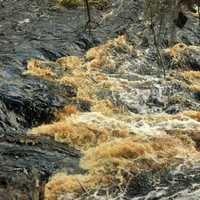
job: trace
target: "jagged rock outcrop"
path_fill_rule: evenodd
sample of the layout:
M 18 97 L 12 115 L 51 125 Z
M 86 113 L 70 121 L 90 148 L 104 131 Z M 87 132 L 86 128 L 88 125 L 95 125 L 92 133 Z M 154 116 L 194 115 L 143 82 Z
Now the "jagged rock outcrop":
M 170 31 L 167 23 L 158 45 L 165 66 L 161 65 L 154 43 L 152 31 L 148 20 L 143 16 L 144 0 L 131 1 L 127 0 L 111 1 L 106 8 L 92 8 L 91 12 L 93 21 L 90 35 L 85 26 L 84 9 L 79 7 L 70 9 L 55 6 L 55 2 L 49 0 L 39 1 L 24 0 L 14 1 L 9 0 L 0 2 L 0 139 L 0 198 L 7 199 L 43 199 L 45 184 L 49 181 L 46 187 L 49 197 L 55 199 L 57 194 L 50 194 L 55 188 L 47 187 L 56 183 L 56 191 L 61 191 L 61 198 L 65 198 L 65 192 L 76 190 L 87 193 L 82 199 L 95 199 L 96 197 L 88 195 L 87 190 L 94 188 L 101 183 L 108 183 L 117 179 L 107 176 L 109 171 L 116 173 L 116 166 L 132 169 L 133 166 L 153 167 L 161 169 L 160 173 L 143 171 L 135 175 L 135 181 L 131 182 L 128 192 L 130 199 L 187 199 L 199 199 L 199 167 L 198 162 L 188 168 L 184 165 L 178 169 L 168 164 L 175 161 L 182 164 L 189 157 L 199 160 L 193 154 L 199 154 L 199 126 L 200 76 L 199 72 L 200 62 L 199 55 L 200 33 L 198 16 L 189 11 L 184 11 L 187 21 L 182 28 L 176 26 L 176 41 L 179 45 L 169 46 Z M 107 151 L 103 156 L 101 169 L 96 151 L 103 153 L 102 149 L 108 149 L 115 147 L 112 153 L 112 159 L 108 159 Z M 67 185 L 64 189 L 57 186 L 57 181 Z M 55 178 L 48 178 L 57 172 L 64 172 Z M 74 148 L 88 151 L 84 156 Z M 86 184 L 86 189 L 78 182 L 77 177 Z M 73 187 L 69 188 L 65 180 L 71 181 Z M 117 180 L 126 180 L 126 173 Z M 128 149 L 131 145 L 139 147 L 133 150 Z M 85 170 L 79 168 L 80 155 L 82 166 Z M 106 167 L 112 164 L 112 170 Z M 166 160 L 162 155 L 169 156 Z M 156 31 L 159 24 L 155 24 Z M 159 142 L 163 144 L 157 148 Z M 133 162 L 130 168 L 129 161 Z

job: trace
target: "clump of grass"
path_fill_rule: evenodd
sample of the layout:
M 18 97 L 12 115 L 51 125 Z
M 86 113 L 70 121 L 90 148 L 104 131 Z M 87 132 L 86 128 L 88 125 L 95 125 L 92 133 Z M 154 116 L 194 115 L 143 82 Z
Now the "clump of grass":
M 29 75 L 38 76 L 44 79 L 49 80 L 53 80 L 56 76 L 56 74 L 49 68 L 42 68 L 42 64 L 46 62 L 45 61 L 32 59 L 32 60 L 29 61 L 27 67 L 27 71 L 23 73 L 25 75 Z
M 56 141 L 69 144 L 77 148 L 78 149 L 86 149 L 92 146 L 98 145 L 98 144 L 109 140 L 110 136 L 109 132 L 105 129 L 98 128 L 90 124 L 82 123 L 76 123 L 68 118 L 68 119 L 61 121 L 48 125 L 43 125 L 39 127 L 35 128 L 32 129 L 32 133 L 38 135 L 44 135 L 53 137 Z
M 103 114 L 107 116 L 112 116 L 117 113 L 120 113 L 120 109 L 118 107 L 114 106 L 112 102 L 108 100 L 100 100 L 102 101 L 98 101 L 93 107 L 92 105 L 91 111 L 94 112 L 98 112 Z
M 80 58 L 76 56 L 68 56 L 60 58 L 54 63 L 57 67 L 54 73 L 49 67 L 43 67 L 42 65 L 50 61 L 32 60 L 29 62 L 27 68 L 29 69 L 23 74 L 29 74 L 53 81 L 57 84 L 66 85 L 70 85 L 77 88 L 77 98 L 86 99 L 94 103 L 98 100 L 96 95 L 99 90 L 105 88 L 105 86 L 111 90 L 118 89 L 119 83 L 110 79 L 103 73 L 99 70 L 104 70 L 115 69 L 118 61 L 113 60 L 113 54 L 116 54 L 118 50 L 122 49 L 124 51 L 125 49 L 127 53 L 132 53 L 133 48 L 128 42 L 127 38 L 123 35 L 118 37 L 103 44 L 98 47 L 92 48 L 87 52 L 85 58 Z M 62 75 L 56 72 L 60 69 L 62 71 Z
M 186 72 L 182 72 L 181 75 L 184 79 L 184 81 L 188 84 L 188 88 L 193 92 L 195 93 L 199 93 L 200 91 L 200 72 L 198 71 L 184 71 Z
M 73 194 L 74 198 L 78 196 L 93 190 L 105 187 L 110 188 L 116 189 L 120 187 L 126 187 L 128 179 L 125 175 L 127 173 L 132 175 L 132 180 L 134 183 L 134 175 L 151 170 L 160 170 L 171 165 L 180 163 L 189 158 L 193 159 L 197 158 L 197 153 L 192 142 L 188 142 L 187 140 L 169 136 L 163 137 L 146 138 L 136 137 L 131 137 L 123 139 L 119 139 L 101 144 L 96 147 L 88 149 L 85 153 L 80 163 L 82 168 L 88 170 L 88 174 L 84 175 L 75 175 L 59 174 L 53 177 L 47 184 L 45 188 L 45 200 L 54 200 L 61 199 L 69 194 Z
M 186 52 L 187 47 L 188 46 L 183 43 L 179 43 L 177 44 L 170 49 L 170 53 L 171 57 L 175 60 L 174 61 L 178 62 L 182 59 L 182 55 L 184 52 L 185 50 Z
M 56 62 L 62 67 L 65 69 L 73 69 L 79 67 L 82 63 L 82 61 L 79 57 L 75 56 L 67 56 L 65 57 L 59 58 Z
M 77 78 L 76 78 L 72 76 L 68 75 L 63 77 L 59 80 L 58 79 L 59 84 L 64 85 L 70 85 L 76 88 L 78 88 L 78 82 Z
M 99 183 L 100 183 L 105 186 L 112 182 L 111 181 L 111 176 L 102 176 L 82 175 L 68 175 L 63 173 L 59 173 L 52 177 L 52 178 L 47 184 L 45 187 L 45 200 L 51 200 L 66 199 L 64 198 L 70 195 L 72 200 L 76 198 L 78 194 L 82 194 L 86 193 L 92 188 L 93 188 L 97 187 Z
M 95 190 L 102 186 L 106 186 L 110 188 L 127 185 L 127 177 L 124 172 L 136 175 L 151 170 L 160 170 L 169 166 L 181 163 L 189 158 L 198 160 L 194 142 L 200 141 L 199 132 L 200 113 L 192 111 L 175 115 L 160 114 L 156 115 L 131 115 L 123 112 L 117 107 L 106 97 L 100 97 L 99 91 L 106 88 L 112 91 L 123 89 L 123 84 L 115 79 L 112 79 L 103 71 L 108 68 L 115 68 L 119 60 L 118 59 L 123 53 L 128 54 L 132 54 L 134 49 L 129 44 L 125 36 L 121 36 L 117 38 L 97 47 L 90 49 L 84 58 L 72 56 L 64 57 L 56 61 L 58 68 L 64 73 L 59 77 L 55 69 L 55 75 L 50 73 L 50 69 L 41 65 L 43 61 L 36 60 L 29 63 L 27 73 L 47 79 L 53 80 L 55 84 L 68 85 L 72 85 L 78 89 L 78 94 L 75 100 L 86 99 L 91 103 L 91 112 L 81 113 L 75 106 L 71 105 L 64 108 L 62 112 L 56 113 L 57 121 L 46 125 L 42 125 L 32 129 L 32 134 L 39 136 L 45 135 L 52 137 L 57 141 L 62 143 L 66 143 L 82 151 L 83 155 L 80 164 L 83 169 L 87 170 L 88 174 L 84 175 L 75 175 L 59 174 L 53 177 L 47 184 L 45 188 L 45 199 L 50 200 L 65 199 L 66 195 L 71 194 L 76 196 L 91 190 Z M 180 74 L 189 83 L 198 85 L 200 76 L 198 72 L 191 71 Z M 185 45 L 179 44 L 171 49 L 171 56 L 178 60 L 184 51 Z M 142 128 L 140 122 L 143 122 Z
M 185 114 L 183 115 L 185 115 L 199 122 L 200 122 L 200 112 L 194 111 L 187 111 L 183 113 Z
M 80 6 L 82 1 L 80 0 L 57 0 L 57 3 L 62 6 L 67 7 L 71 7 L 69 8 L 73 7 L 77 7 Z
M 103 6 L 109 5 L 107 4 L 111 1 L 109 0 L 89 0 L 89 4 L 97 6 L 105 7 Z
M 188 80 L 191 81 L 198 79 L 199 82 L 200 76 L 200 72 L 198 71 L 186 71 L 182 73 L 183 77 Z
M 56 113 L 55 116 L 57 120 L 61 120 L 65 119 L 65 118 L 70 116 L 79 112 L 76 106 L 72 105 L 68 105 L 70 106 L 65 106 L 63 110 L 59 112 Z
M 125 34 L 114 39 L 109 41 L 105 44 L 101 45 L 98 47 L 91 48 L 86 54 L 86 60 L 89 61 L 88 66 L 91 68 L 97 68 L 95 69 L 102 68 L 106 68 L 113 69 L 116 67 L 116 63 L 112 60 L 112 56 L 113 52 L 121 50 L 125 51 L 129 54 L 133 54 L 134 53 L 134 49 L 133 46 L 129 45 L 129 44 L 128 40 Z
M 74 7 L 83 6 L 84 4 L 84 0 L 57 0 L 57 3 L 62 6 L 70 8 Z M 89 5 L 97 7 L 104 7 L 108 5 L 110 1 L 111 0 L 88 0 Z
M 60 121 L 50 124 L 42 125 L 38 127 L 32 129 L 32 134 L 39 136 L 43 135 L 53 137 L 57 141 L 63 143 L 69 144 L 74 147 L 78 149 L 85 150 L 89 148 L 111 140 L 113 138 L 124 138 L 129 136 L 129 132 L 126 127 L 126 124 L 119 127 L 119 122 L 114 120 L 115 119 L 110 118 L 110 126 L 105 127 L 108 119 L 109 120 L 108 116 L 107 118 L 102 115 L 99 115 L 95 113 L 91 114 L 86 114 L 88 113 L 83 114 L 79 113 L 74 106 L 70 106 L 65 108 L 63 112 L 57 114 L 57 117 L 60 118 Z
M 196 153 L 196 150 L 193 144 L 192 140 L 187 137 L 190 142 L 189 143 L 184 139 L 172 136 L 168 136 L 148 138 L 144 137 L 144 138 L 133 136 L 134 137 L 129 137 L 112 141 L 111 142 L 103 143 L 96 147 L 88 149 L 81 160 L 80 164 L 83 169 L 89 170 L 90 174 L 105 174 L 112 174 L 114 175 L 120 171 L 128 171 L 136 173 L 140 173 L 141 171 L 145 171 L 150 169 L 155 170 L 163 168 L 168 166 L 174 162 L 179 159 L 184 159 L 191 155 Z

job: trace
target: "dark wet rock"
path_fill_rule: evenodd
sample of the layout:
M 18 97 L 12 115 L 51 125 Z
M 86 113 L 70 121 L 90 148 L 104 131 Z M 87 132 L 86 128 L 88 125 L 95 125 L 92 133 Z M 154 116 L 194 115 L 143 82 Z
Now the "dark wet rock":
M 43 123 L 48 122 L 53 119 L 55 111 L 60 108 L 64 107 L 67 102 L 66 97 L 73 97 L 76 95 L 75 91 L 72 87 L 68 86 L 62 87 L 56 87 L 52 84 L 47 81 L 42 80 L 35 78 L 29 78 L 27 79 L 20 76 L 20 80 L 5 82 L 4 80 L 0 85 L 0 99 L 7 111 L 6 113 L 13 113 L 13 116 L 9 122 L 8 118 L 8 126 L 12 126 L 10 125 L 13 124 L 13 120 L 15 121 L 14 128 L 18 124 L 25 128 L 31 127 Z
M 43 81 L 32 77 L 22 77 L 24 70 L 26 70 L 27 61 L 32 58 L 47 59 L 54 62 L 58 57 L 65 55 L 80 55 L 88 49 L 101 43 L 117 35 L 128 27 L 131 23 L 138 24 L 139 16 L 142 14 L 137 11 L 143 8 L 140 1 L 136 2 L 125 1 L 122 7 L 121 1 L 115 1 L 107 11 L 114 9 L 115 14 L 109 18 L 99 22 L 99 26 L 95 26 L 90 37 L 85 29 L 85 24 L 86 20 L 83 16 L 85 11 L 82 9 L 75 9 L 55 8 L 55 3 L 48 1 L 27 1 L 21 0 L 16 2 L 10 1 L 2 2 L 2 6 L 0 12 L 1 23 L 0 28 L 0 42 L 1 46 L 0 53 L 0 66 L 2 66 L 1 72 L 3 80 L 0 86 L 1 100 L 6 109 L 6 113 L 14 112 L 11 121 L 7 115 L 8 122 L 2 121 L 4 131 L 6 124 L 12 124 L 12 126 L 7 125 L 7 129 L 15 130 L 27 127 L 35 126 L 42 123 L 46 123 L 52 120 L 54 112 L 73 100 L 66 100 L 65 97 L 70 97 L 75 96 L 76 91 L 72 88 L 68 87 L 55 87 L 47 81 Z M 77 105 L 81 110 L 90 111 L 90 106 L 88 102 L 83 102 Z M 99 19 L 103 11 L 98 10 L 94 10 L 94 20 Z M 43 68 L 50 67 L 53 71 L 58 69 L 55 64 L 49 62 Z
M 0 124 L 0 199 L 33 199 L 34 194 L 43 200 L 44 186 L 49 176 L 58 171 L 66 170 L 70 173 L 78 173 L 79 152 L 66 146 L 54 142 L 45 138 L 35 139 L 25 135 L 28 128 L 50 122 L 54 117 L 54 113 L 67 105 L 75 104 L 80 111 L 90 111 L 90 102 L 81 100 L 77 102 L 72 98 L 76 96 L 76 89 L 70 86 L 59 86 L 47 81 L 34 77 L 22 75 L 26 69 L 28 60 L 35 58 L 49 61 L 41 67 L 50 69 L 60 76 L 62 71 L 58 73 L 56 64 L 52 62 L 65 55 L 83 55 L 85 51 L 92 47 L 102 43 L 120 34 L 126 34 L 131 44 L 138 50 L 137 55 L 125 56 L 127 62 L 123 63 L 119 62 L 118 69 L 103 71 L 111 77 L 124 79 L 128 81 L 128 85 L 123 91 L 115 92 L 106 89 L 99 92 L 98 97 L 102 99 L 107 96 L 115 105 L 120 106 L 133 113 L 159 113 L 163 112 L 174 114 L 180 111 L 192 109 L 196 111 L 200 111 L 199 94 L 195 94 L 170 81 L 161 82 L 163 78 L 163 70 L 158 61 L 157 53 L 153 44 L 153 36 L 148 24 L 144 23 L 143 12 L 143 0 L 132 1 L 128 0 L 113 0 L 111 5 L 105 10 L 98 10 L 94 9 L 91 11 L 94 23 L 89 36 L 85 26 L 86 20 L 84 10 L 80 8 L 74 9 L 56 8 L 54 2 L 49 0 L 15 0 L 0 1 Z M 137 184 L 130 188 L 133 199 L 164 199 L 199 199 L 198 191 L 200 187 L 199 168 L 193 170 L 185 169 L 178 172 L 172 171 L 163 173 L 161 179 L 156 173 L 142 174 L 137 177 Z M 183 42 L 188 45 L 199 45 L 200 41 L 199 21 L 189 13 L 183 14 L 188 18 L 183 27 L 177 28 L 177 42 Z M 193 70 L 200 70 L 199 50 L 193 48 L 183 59 L 184 66 Z M 160 46 L 168 47 L 170 34 L 167 26 L 160 42 Z M 165 61 L 166 70 L 171 70 L 171 59 L 169 56 Z M 158 185 L 154 184 L 159 177 Z M 177 68 L 176 64 L 173 69 Z
M 1 106 L 1 120 L 1 130 L 21 130 L 28 127 L 35 126 L 41 123 L 49 122 L 53 117 L 53 113 L 73 100 L 70 99 L 66 100 L 66 98 L 75 96 L 76 92 L 73 87 L 56 87 L 47 81 L 40 80 L 32 77 L 23 77 L 22 74 L 26 69 L 27 61 L 32 58 L 47 59 L 54 62 L 56 59 L 65 55 L 80 55 L 86 50 L 102 41 L 102 40 L 95 37 L 90 37 L 85 29 L 84 9 L 75 9 L 55 8 L 55 2 L 47 1 L 27 1 L 21 0 L 19 1 L 7 1 L 1 2 L 0 13 L 0 17 L 1 21 L 0 26 L 0 43 L 1 47 L 0 52 L 0 62 L 1 82 L 0 86 Z M 88 102 L 82 102 L 79 106 L 81 110 L 90 111 L 90 106 Z M 53 71 L 57 70 L 55 64 L 48 62 L 50 64 L 42 67 L 50 67 Z M 100 12 L 99 10 L 95 17 L 99 16 Z M 100 36 L 105 36 L 106 32 Z
M 48 181 L 48 177 L 57 172 L 57 170 L 66 172 L 71 173 L 80 173 L 81 171 L 78 167 L 79 158 L 80 156 L 79 152 L 65 145 L 59 144 L 53 141 L 46 138 L 40 138 L 40 139 L 23 135 L 19 133 L 16 137 L 16 132 L 4 135 L 1 135 L 0 140 L 0 169 L 1 167 L 0 176 L 0 199 L 11 200 L 9 199 L 31 200 L 36 198 L 39 199 L 43 199 L 44 189 L 44 184 Z
M 84 49 L 80 48 L 78 44 L 76 44 L 80 33 L 84 32 L 85 19 L 84 16 L 84 9 L 74 9 L 68 10 L 63 8 L 57 9 L 50 9 L 55 6 L 55 2 L 47 1 L 27 1 L 22 0 L 14 2 L 12 1 L 7 1 L 3 3 L 4 7 L 0 9 L 1 9 L 0 14 L 1 21 L 0 32 L 7 33 L 0 35 L 0 40 L 1 48 L 0 52 L 1 60 L 6 56 L 11 58 L 16 56 L 21 63 L 28 59 L 33 58 L 45 58 L 53 61 L 60 57 L 64 55 L 80 54 Z
M 169 105 L 169 106 L 165 111 L 166 113 L 171 114 L 176 114 L 182 111 L 179 105 Z
M 170 46 L 179 42 L 182 42 L 188 45 L 193 45 L 200 44 L 200 28 L 198 20 L 198 17 L 194 17 L 194 16 L 190 10 L 189 12 L 186 8 L 181 11 L 180 10 L 179 14 L 181 13 L 182 18 L 182 22 L 180 24 L 180 19 L 177 11 L 177 15 L 174 19 L 171 12 L 164 13 L 166 10 L 164 11 L 162 16 L 160 15 L 154 18 L 153 21 L 153 26 L 157 41 L 158 46 L 165 48 Z M 143 35 L 143 37 L 147 38 L 150 45 L 154 45 L 154 35 L 150 25 L 151 25 L 150 18 L 149 16 L 148 24 L 147 22 L 145 25 L 145 31 L 142 31 Z M 155 17 L 159 12 L 157 8 L 154 14 L 153 12 L 153 16 L 155 13 Z M 161 25 L 163 30 L 159 29 L 160 25 Z M 161 5 L 162 3 L 167 4 L 161 1 L 160 0 Z M 176 20 L 179 19 L 179 21 Z
M 21 118 L 19 114 L 18 116 L 15 112 L 8 109 L 7 109 L 6 105 L 2 102 L 1 101 L 0 108 L 0 131 L 1 133 L 5 132 L 14 131 L 21 129 L 23 130 L 24 129 L 23 124 L 27 123 L 26 122 L 25 119 Z
M 91 111 L 91 103 L 89 101 L 83 100 L 78 100 L 78 102 L 74 102 L 75 105 L 77 105 L 77 107 L 80 111 L 84 112 L 88 112 Z
M 191 13 L 186 15 L 188 19 L 187 23 L 186 24 L 183 29 L 178 29 L 177 32 L 177 41 L 179 42 L 183 42 L 188 45 L 195 45 L 200 44 L 200 28 L 197 16 L 196 18 L 194 18 L 191 14 Z
M 180 61 L 180 65 L 181 63 L 182 67 L 185 67 L 195 71 L 199 71 L 200 69 L 200 47 L 198 46 L 191 46 L 187 47 L 186 51 L 184 51 L 182 55 L 182 59 Z
M 46 60 L 48 61 L 41 62 L 39 65 L 40 68 L 43 69 L 48 69 L 46 70 L 50 69 L 56 76 L 56 78 L 60 78 L 62 77 L 65 70 L 66 69 L 61 69 L 60 65 L 58 63 L 50 61 Z
M 188 19 L 184 14 L 184 13 L 180 11 L 178 14 L 177 18 L 174 20 L 175 25 L 181 29 L 184 27 Z
M 194 91 L 193 96 L 196 100 L 200 101 L 200 93 L 199 92 L 195 92 Z
M 136 187 L 133 183 L 133 187 L 130 187 L 128 193 L 132 196 L 136 196 L 130 199 L 133 200 L 157 200 L 155 199 L 164 200 L 168 200 L 173 199 L 178 200 L 182 199 L 187 200 L 193 199 L 191 200 L 198 200 L 200 196 L 199 189 L 200 191 L 200 178 L 198 173 L 200 169 L 199 168 L 198 166 L 193 166 L 192 168 L 188 167 L 186 167 L 183 165 L 176 169 L 166 170 L 162 172 L 157 172 L 159 173 L 153 172 L 143 173 L 137 177 L 138 182 Z M 140 194 L 145 193 L 142 195 Z M 196 174 L 195 176 L 193 175 Z
M 183 69 L 188 70 L 199 71 L 200 69 L 200 50 L 199 46 L 193 46 L 195 45 L 188 46 L 183 43 L 178 43 L 178 44 L 171 48 L 171 50 L 167 49 L 163 50 L 162 53 L 164 61 L 170 70 L 171 69 Z M 172 50 L 175 55 L 170 55 L 170 52 L 172 52 Z

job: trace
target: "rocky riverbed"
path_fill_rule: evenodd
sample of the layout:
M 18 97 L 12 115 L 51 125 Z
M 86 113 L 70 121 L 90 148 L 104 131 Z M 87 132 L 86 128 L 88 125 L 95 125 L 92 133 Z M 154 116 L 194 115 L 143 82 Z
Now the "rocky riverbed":
M 153 42 L 153 35 L 143 14 L 144 0 L 133 1 L 127 0 L 112 1 L 104 8 L 92 8 L 92 26 L 90 34 L 86 25 L 87 18 L 83 7 L 70 8 L 58 7 L 54 1 L 46 0 L 14 0 L 0 1 L 0 137 L 0 199 L 34 199 L 56 200 L 61 199 L 126 199 L 141 200 L 160 199 L 164 200 L 171 199 L 199 199 L 200 180 L 199 176 L 200 106 L 200 29 L 198 15 L 186 9 L 183 14 L 188 18 L 183 28 L 177 28 L 177 36 L 175 44 L 169 45 L 170 32 L 167 25 L 159 47 L 165 70 L 164 75 L 163 66 L 158 60 L 158 54 Z

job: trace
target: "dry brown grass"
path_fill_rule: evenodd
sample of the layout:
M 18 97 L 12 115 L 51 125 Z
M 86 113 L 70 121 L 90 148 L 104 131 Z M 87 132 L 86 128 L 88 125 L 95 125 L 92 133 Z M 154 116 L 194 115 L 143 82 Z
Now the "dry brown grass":
M 114 49 L 126 49 L 126 50 L 129 54 L 133 54 L 134 50 L 132 46 L 130 45 L 129 44 L 126 36 L 124 35 L 122 35 L 113 40 L 108 41 L 106 44 L 101 45 L 98 47 L 91 48 L 86 54 L 86 60 L 88 60 L 89 61 L 88 66 L 91 68 L 107 68 L 112 69 L 116 67 L 116 65 L 114 61 L 112 59 L 112 52 L 116 50 Z
M 86 149 L 92 146 L 98 145 L 98 144 L 109 140 L 110 136 L 111 137 L 107 129 L 99 129 L 96 127 L 88 124 L 80 123 L 74 123 L 68 119 L 63 121 L 52 123 L 54 124 L 47 125 L 43 125 L 39 127 L 31 129 L 33 134 L 50 136 L 54 138 L 56 141 L 69 144 L 79 149 Z
M 81 150 L 85 150 L 89 148 L 100 144 L 106 142 L 113 140 L 115 138 L 125 138 L 137 133 L 140 134 L 139 130 L 134 125 L 137 121 L 141 121 L 145 124 L 151 127 L 154 127 L 154 129 L 149 128 L 147 131 L 144 127 L 143 131 L 147 134 L 153 135 L 153 129 L 156 135 L 160 135 L 164 137 L 167 133 L 168 134 L 175 136 L 180 134 L 190 136 L 195 142 L 198 135 L 198 127 L 200 127 L 198 123 L 200 120 L 200 116 L 199 112 L 189 111 L 175 115 L 169 115 L 165 114 L 161 115 L 151 115 L 147 116 L 137 115 L 131 117 L 115 110 L 113 110 L 112 105 L 109 105 L 109 101 L 97 106 L 91 109 L 96 112 L 87 113 L 83 114 L 78 111 L 76 107 L 72 106 L 68 106 L 61 112 L 57 113 L 57 118 L 59 121 L 49 124 L 40 126 L 32 129 L 32 133 L 37 136 L 44 135 L 48 136 L 53 137 L 56 141 L 64 143 L 69 144 Z M 111 108 L 108 107 L 108 112 L 106 106 L 111 106 Z M 187 124 L 192 123 L 191 127 Z M 161 129 L 162 125 L 164 127 Z M 106 105 L 103 104 L 108 103 Z
M 128 42 L 126 36 L 119 36 L 118 38 L 111 40 L 104 44 L 97 47 L 91 49 L 86 53 L 85 60 L 76 56 L 69 56 L 63 57 L 57 60 L 56 63 L 61 70 L 65 69 L 69 69 L 69 71 L 63 72 L 63 75 L 57 74 L 48 68 L 42 68 L 41 65 L 50 61 L 31 60 L 27 65 L 28 70 L 24 74 L 29 74 L 53 81 L 57 84 L 66 85 L 70 85 L 76 88 L 78 92 L 77 93 L 77 98 L 82 99 L 86 99 L 90 101 L 95 105 L 97 101 L 96 93 L 101 89 L 108 88 L 115 89 L 119 89 L 115 87 L 119 84 L 109 79 L 110 78 L 103 73 L 98 69 L 108 69 L 115 68 L 117 63 L 112 59 L 113 55 L 112 55 L 115 50 L 121 48 L 131 52 L 132 46 Z M 54 71 L 58 71 L 58 69 Z
M 200 72 L 198 71 L 185 71 L 181 73 L 181 75 L 184 79 L 187 84 L 187 86 L 192 92 L 199 93 L 200 91 Z
M 64 120 L 47 125 L 43 125 L 39 127 L 35 128 L 32 129 L 32 133 L 36 135 L 44 135 L 53 137 L 56 141 L 69 144 L 79 149 L 87 149 L 90 147 L 95 146 L 101 143 L 111 140 L 112 137 L 124 137 L 128 136 L 128 132 L 127 131 L 123 129 L 115 130 L 109 130 L 105 128 L 97 127 L 96 124 L 95 124 L 80 122 L 73 120 L 73 115 L 72 118 L 68 117 L 69 118 L 65 117 L 65 120 Z
M 158 114 L 142 115 L 136 115 L 131 118 L 133 119 L 129 118 L 129 121 L 143 121 L 143 122 L 151 124 L 153 127 L 156 124 L 163 122 L 170 121 L 174 120 L 183 121 L 188 119 L 187 112 L 182 112 L 184 113 L 178 113 L 174 115 L 167 114 L 161 113 L 163 114 Z
M 112 102 L 108 100 L 100 100 L 102 101 L 97 101 L 95 105 L 93 107 L 92 105 L 91 111 L 94 112 L 99 112 L 107 116 L 113 116 L 114 114 L 121 113 L 120 109 L 118 107 L 114 106 Z
M 178 43 L 170 49 L 170 55 L 173 59 L 175 62 L 179 62 L 182 58 L 182 54 L 187 50 L 187 45 L 183 43 Z
M 88 149 L 85 153 L 82 159 L 80 164 L 82 168 L 89 170 L 90 174 L 111 174 L 115 175 L 119 171 L 128 171 L 136 173 L 147 170 L 152 169 L 156 170 L 161 168 L 166 167 L 180 159 L 187 159 L 191 157 L 197 153 L 192 141 L 188 138 L 190 141 L 190 143 L 184 143 L 185 140 L 170 136 L 162 136 L 164 137 L 147 138 L 143 138 L 131 137 L 110 142 L 101 144 L 96 147 Z
M 199 13 L 197 12 L 194 13 L 193 11 L 192 14 L 194 17 L 199 17 Z
M 63 173 L 58 173 L 60 174 L 57 174 L 49 181 L 45 187 L 45 200 L 56 200 L 64 198 L 67 194 L 71 194 L 72 198 L 74 198 L 74 200 L 78 193 L 79 194 L 88 193 L 86 192 L 92 189 L 90 188 L 96 188 L 100 184 L 105 186 L 112 182 L 112 177 L 108 176 L 99 176 L 83 175 L 79 175 L 69 176 Z
M 196 93 L 200 93 L 200 86 L 196 85 L 192 85 L 190 88 L 192 92 Z
M 63 77 L 59 80 L 58 79 L 59 84 L 64 85 L 70 85 L 76 88 L 78 88 L 78 82 L 77 78 L 69 75 L 67 75 Z
M 79 112 L 76 106 L 72 105 L 68 105 L 70 106 L 65 106 L 63 110 L 59 112 L 55 113 L 55 116 L 57 120 L 62 120 L 66 118 L 67 117 L 71 116 L 73 114 L 77 114 Z
M 73 7 L 77 7 L 80 6 L 82 1 L 80 0 L 56 0 L 59 5 L 66 7 L 71 7 L 69 8 Z
M 134 175 L 145 171 L 154 170 L 160 170 L 171 165 L 180 163 L 184 160 L 190 158 L 191 160 L 199 158 L 191 140 L 189 139 L 166 136 L 164 137 L 156 137 L 149 139 L 150 138 L 133 137 L 122 139 L 117 139 L 117 140 L 101 144 L 97 147 L 91 148 L 86 151 L 84 156 L 81 160 L 81 167 L 88 170 L 90 174 L 84 175 L 74 175 L 58 174 L 51 179 L 47 184 L 45 188 L 45 200 L 51 200 L 64 199 L 64 195 L 71 194 L 75 196 L 89 192 L 87 191 L 98 189 L 103 186 L 108 188 L 115 185 L 115 187 L 122 186 L 127 184 L 127 178 L 124 177 L 124 172 L 133 174 L 133 182 L 134 180 Z
M 66 194 L 73 193 L 75 196 L 101 186 L 105 186 L 109 187 L 117 184 L 122 185 L 126 184 L 127 180 L 123 173 L 126 171 L 132 174 L 136 174 L 150 170 L 159 170 L 172 165 L 178 165 L 186 160 L 199 159 L 199 156 L 195 148 L 195 142 L 200 141 L 199 130 L 200 115 L 199 112 L 189 111 L 173 115 L 164 114 L 144 115 L 131 115 L 122 111 L 109 100 L 105 97 L 100 97 L 99 93 L 105 90 L 114 91 L 122 90 L 124 85 L 114 79 L 107 76 L 104 69 L 114 69 L 122 57 L 118 52 L 122 50 L 131 55 L 134 51 L 133 47 L 128 42 L 126 36 L 121 36 L 117 38 L 97 47 L 91 49 L 86 53 L 85 58 L 81 58 L 73 56 L 64 57 L 57 60 L 57 63 L 61 70 L 67 69 L 60 79 L 56 74 L 49 69 L 40 67 L 43 61 L 33 60 L 28 64 L 28 70 L 26 73 L 42 77 L 48 80 L 53 80 L 56 84 L 67 85 L 71 85 L 77 88 L 78 92 L 77 97 L 73 100 L 86 100 L 90 102 L 91 106 L 91 113 L 82 113 L 73 105 L 66 106 L 61 112 L 55 114 L 57 121 L 49 124 L 39 126 L 32 129 L 32 134 L 39 136 L 45 135 L 53 138 L 59 142 L 68 144 L 82 151 L 84 156 L 81 159 L 80 166 L 88 171 L 88 175 L 74 175 L 58 174 L 51 179 L 47 184 L 45 188 L 45 200 L 52 200 L 62 199 Z M 199 82 L 200 76 L 199 72 L 188 71 L 181 74 L 188 87 L 198 91 L 200 86 Z M 178 44 L 170 49 L 170 54 L 178 63 L 187 47 L 183 44 Z M 143 125 L 141 130 L 141 121 Z
M 45 61 L 37 60 L 33 59 L 29 61 L 27 67 L 27 71 L 23 74 L 27 75 L 29 74 L 34 76 L 38 76 L 44 79 L 51 80 L 53 80 L 56 76 L 56 74 L 50 69 L 45 69 L 41 68 L 41 64 L 45 63 Z
M 59 65 L 60 63 L 60 66 L 66 69 L 72 69 L 77 68 L 81 66 L 83 62 L 79 57 L 75 56 L 67 56 L 65 57 L 60 58 L 56 61 Z
M 184 115 L 189 117 L 199 122 L 200 122 L 200 112 L 194 111 L 187 111 L 183 113 Z
M 84 5 L 84 1 L 82 0 L 56 0 L 58 4 L 62 6 L 72 8 L 70 7 L 74 7 L 83 6 Z M 88 0 L 88 1 L 90 5 L 90 6 L 101 7 L 101 8 L 107 6 L 109 4 L 110 0 Z
M 181 74 L 185 77 L 183 78 L 185 78 L 189 80 L 198 79 L 200 79 L 200 72 L 198 71 L 186 71 Z
M 93 80 L 93 77 L 95 77 L 95 73 L 88 73 L 87 71 L 75 70 L 72 73 L 72 75 L 69 75 L 65 76 L 60 80 L 59 81 L 60 84 L 66 84 L 66 85 L 70 84 L 77 88 L 78 90 L 77 94 L 77 98 L 82 98 L 87 99 L 91 101 L 95 100 L 96 98 L 96 94 L 97 82 L 96 84 Z
M 106 66 L 104 65 L 108 65 L 105 67 L 111 67 L 110 64 L 110 59 L 108 59 L 108 49 L 103 45 L 99 47 L 95 47 L 89 50 L 86 54 L 86 60 L 88 60 L 89 61 L 88 66 L 91 68 L 102 68 Z

